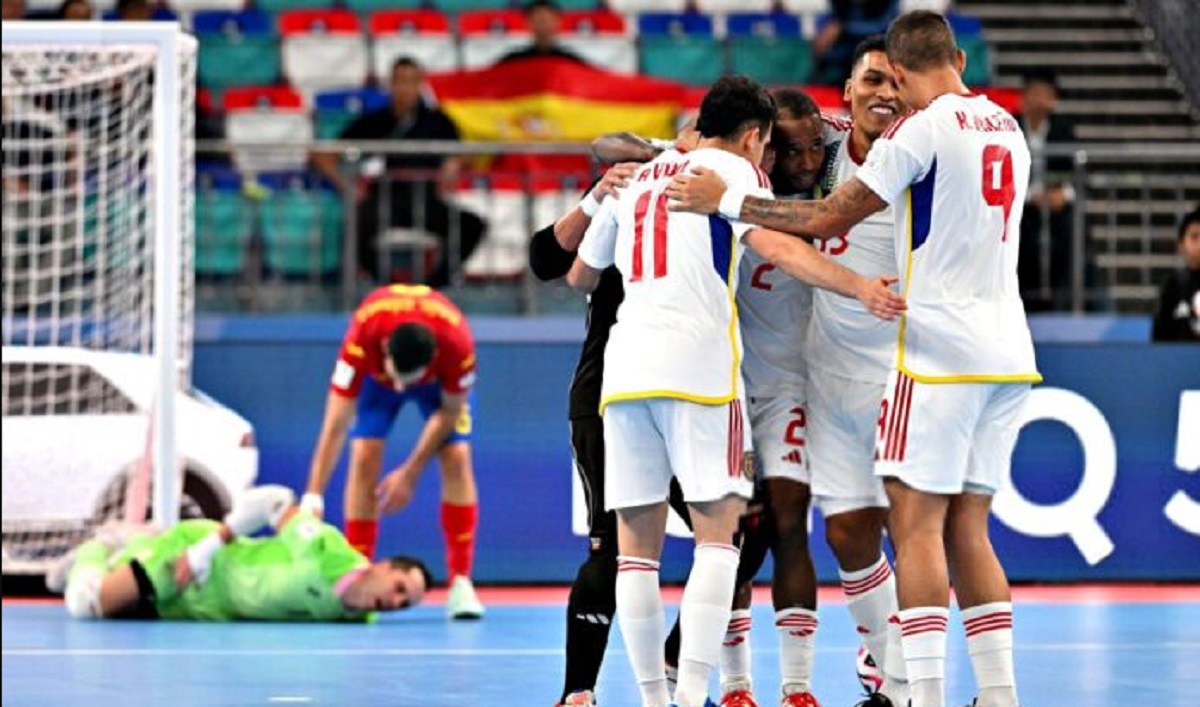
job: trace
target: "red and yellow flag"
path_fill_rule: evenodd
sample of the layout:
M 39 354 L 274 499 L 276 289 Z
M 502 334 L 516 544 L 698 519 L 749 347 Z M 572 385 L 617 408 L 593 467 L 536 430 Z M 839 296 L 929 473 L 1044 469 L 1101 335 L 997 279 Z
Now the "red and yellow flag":
M 605 133 L 627 131 L 649 137 L 672 138 L 676 133 L 675 119 L 684 102 L 685 87 L 674 82 L 609 72 L 563 58 L 536 58 L 508 63 L 482 70 L 457 72 L 430 76 L 429 81 L 442 109 L 452 118 L 465 140 L 521 142 L 542 141 L 588 141 Z

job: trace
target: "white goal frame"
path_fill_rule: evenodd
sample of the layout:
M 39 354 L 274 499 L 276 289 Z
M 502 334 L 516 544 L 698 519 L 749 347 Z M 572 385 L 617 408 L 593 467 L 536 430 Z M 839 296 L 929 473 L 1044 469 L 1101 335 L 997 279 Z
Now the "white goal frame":
M 176 427 L 175 392 L 179 385 L 179 372 L 176 358 L 179 340 L 176 327 L 180 301 L 179 254 L 181 176 L 181 120 L 180 51 L 183 34 L 179 22 L 48 22 L 4 21 L 0 26 L 3 48 L 75 45 L 139 45 L 155 47 L 155 71 L 152 131 L 154 186 L 154 229 L 153 356 L 157 373 L 157 392 L 152 418 L 154 483 L 152 500 L 153 520 L 166 527 L 178 521 L 182 482 L 175 436 Z

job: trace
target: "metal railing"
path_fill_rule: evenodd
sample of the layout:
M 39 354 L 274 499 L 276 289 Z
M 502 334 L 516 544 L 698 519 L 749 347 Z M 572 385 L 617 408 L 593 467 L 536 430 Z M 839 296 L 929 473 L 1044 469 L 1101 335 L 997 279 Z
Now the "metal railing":
M 377 254 L 393 265 L 368 277 L 360 270 L 360 219 L 365 213 L 352 188 L 338 195 L 309 177 L 296 184 L 272 185 L 268 176 L 248 181 L 235 196 L 234 219 L 213 219 L 221 187 L 203 176 L 198 180 L 197 281 L 201 309 L 338 311 L 353 306 L 370 287 L 386 278 L 424 280 L 434 266 L 431 249 L 449 262 L 449 286 L 471 306 L 499 312 L 532 314 L 578 302 L 565 288 L 543 286 L 528 274 L 525 254 L 529 236 L 573 207 L 596 167 L 585 171 L 468 169 L 450 184 L 438 183 L 430 170 L 384 169 L 377 173 Z M 1200 144 L 1080 144 L 1046 149 L 1047 157 L 1069 157 L 1074 169 L 1067 176 L 1076 197 L 1055 229 L 1046 206 L 1035 242 L 1022 244 L 1036 254 L 1038 277 L 1021 283 L 1030 307 L 1075 312 L 1098 310 L 1145 311 L 1154 298 L 1160 281 L 1175 266 L 1175 223 L 1200 200 Z M 454 155 L 469 163 L 507 156 L 588 156 L 587 144 L 520 145 L 401 141 L 364 143 L 325 141 L 311 147 L 338 155 L 344 183 L 357 184 L 362 177 L 363 155 Z M 465 264 L 459 256 L 465 220 L 473 213 L 487 221 L 488 232 L 478 252 Z M 438 190 L 450 217 L 439 234 L 424 224 L 427 190 Z M 231 144 L 206 142 L 199 145 L 201 155 L 231 155 Z M 412 225 L 398 225 L 391 215 L 406 209 L 413 213 Z M 294 150 L 294 146 L 262 144 L 253 150 Z M 215 260 L 205 255 L 223 249 L 236 257 Z M 227 223 L 242 224 L 231 238 Z M 410 200 L 407 204 L 396 202 L 393 191 Z

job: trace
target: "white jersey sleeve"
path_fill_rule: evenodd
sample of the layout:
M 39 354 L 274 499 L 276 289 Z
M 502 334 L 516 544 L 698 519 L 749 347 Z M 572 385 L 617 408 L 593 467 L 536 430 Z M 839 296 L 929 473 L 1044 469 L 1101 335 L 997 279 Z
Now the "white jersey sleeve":
M 617 217 L 615 204 L 618 200 L 610 196 L 604 200 L 588 227 L 577 251 L 577 257 L 587 265 L 597 270 L 602 270 L 614 264 L 617 229 Z
M 900 118 L 874 143 L 863 166 L 857 172 L 856 177 L 888 204 L 892 204 L 905 193 L 912 184 L 924 178 L 934 162 L 933 137 L 928 113 L 922 112 Z

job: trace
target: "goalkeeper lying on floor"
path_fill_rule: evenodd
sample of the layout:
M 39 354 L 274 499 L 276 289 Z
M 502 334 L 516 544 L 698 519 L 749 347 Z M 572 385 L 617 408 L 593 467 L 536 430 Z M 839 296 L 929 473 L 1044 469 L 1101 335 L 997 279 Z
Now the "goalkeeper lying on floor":
M 419 603 L 432 580 L 426 567 L 417 559 L 398 557 L 373 564 L 352 548 L 340 532 L 294 501 L 294 494 L 286 487 L 269 485 L 252 489 L 236 500 L 224 522 L 190 519 L 157 534 L 144 528 L 126 541 L 110 528 L 104 528 L 46 575 L 50 590 L 64 593 L 67 610 L 74 618 L 128 618 L 215 621 L 250 620 L 285 621 L 365 621 L 376 611 L 399 610 Z M 246 537 L 270 525 L 277 532 L 266 538 Z

